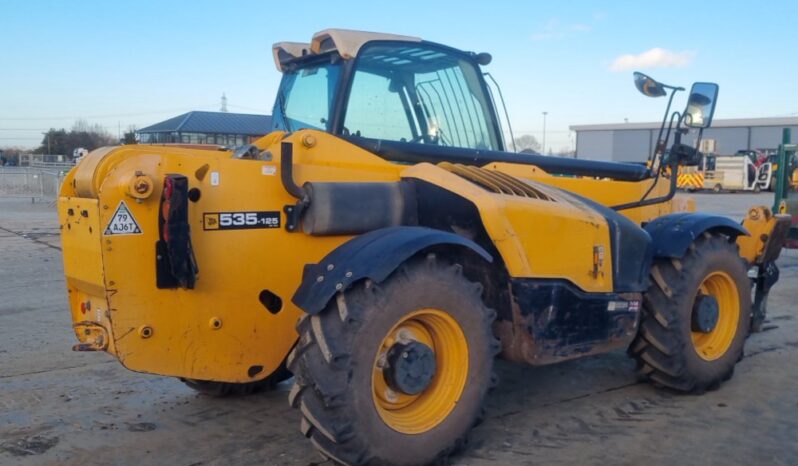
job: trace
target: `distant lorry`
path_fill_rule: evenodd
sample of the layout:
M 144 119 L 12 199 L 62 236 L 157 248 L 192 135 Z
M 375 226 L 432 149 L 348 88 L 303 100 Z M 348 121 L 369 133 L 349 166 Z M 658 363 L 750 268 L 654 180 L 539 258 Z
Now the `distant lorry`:
M 739 154 L 732 156 L 714 156 L 714 164 L 711 170 L 705 170 L 703 187 L 718 192 L 725 190 L 736 191 L 752 191 L 756 192 L 771 189 L 773 171 L 772 163 L 768 161 L 760 162 L 745 154 Z M 708 162 L 709 167 L 713 164 Z

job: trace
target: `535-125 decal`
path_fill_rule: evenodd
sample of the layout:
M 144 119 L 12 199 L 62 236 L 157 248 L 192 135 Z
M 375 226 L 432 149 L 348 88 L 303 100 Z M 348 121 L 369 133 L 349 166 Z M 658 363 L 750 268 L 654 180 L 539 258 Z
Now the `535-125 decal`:
M 246 212 L 225 212 L 203 213 L 203 230 L 226 230 L 249 229 L 276 228 L 280 228 L 280 213 L 277 211 L 250 211 Z

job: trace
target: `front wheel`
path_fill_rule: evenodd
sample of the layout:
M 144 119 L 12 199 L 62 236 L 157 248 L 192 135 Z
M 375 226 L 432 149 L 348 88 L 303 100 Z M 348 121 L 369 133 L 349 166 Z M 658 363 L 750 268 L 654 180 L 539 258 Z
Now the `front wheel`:
M 691 245 L 685 256 L 679 259 L 658 259 L 652 267 L 652 284 L 644 296 L 644 304 L 638 336 L 629 351 L 637 362 L 639 372 L 647 379 L 657 384 L 686 392 L 699 393 L 716 388 L 731 377 L 736 363 L 742 358 L 744 345 L 751 321 L 751 303 L 750 282 L 745 264 L 738 254 L 736 245 L 726 237 L 706 233 Z
M 289 368 L 297 375 L 288 401 L 302 412 L 301 430 L 325 457 L 342 464 L 408 465 L 425 464 L 441 460 L 463 445 L 467 434 L 481 416 L 483 401 L 491 383 L 494 356 L 500 347 L 490 331 L 495 315 L 481 301 L 481 287 L 462 276 L 460 265 L 445 265 L 429 256 L 405 265 L 379 285 L 365 281 L 340 294 L 319 314 L 303 318 L 298 325 L 301 340 L 289 358 Z

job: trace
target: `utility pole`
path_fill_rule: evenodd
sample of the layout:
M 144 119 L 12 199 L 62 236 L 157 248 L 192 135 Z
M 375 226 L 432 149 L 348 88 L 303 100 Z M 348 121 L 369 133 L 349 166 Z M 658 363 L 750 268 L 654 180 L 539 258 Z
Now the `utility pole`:
M 227 105 L 227 99 L 225 93 L 223 93 L 221 99 L 221 106 L 220 111 L 223 112 L 228 112 Z
M 543 126 L 542 147 L 542 152 L 545 156 L 546 152 L 546 118 L 548 113 L 547 111 L 543 111 L 542 113 L 543 117 Z

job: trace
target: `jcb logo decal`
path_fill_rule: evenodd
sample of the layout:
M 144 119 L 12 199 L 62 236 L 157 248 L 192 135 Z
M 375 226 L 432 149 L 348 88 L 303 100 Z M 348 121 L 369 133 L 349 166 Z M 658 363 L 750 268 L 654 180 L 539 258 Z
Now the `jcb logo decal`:
M 270 228 L 280 228 L 280 213 L 276 211 L 252 211 L 250 212 L 227 212 L 203 213 L 203 229 L 207 231 L 220 230 L 251 229 Z
M 205 213 L 203 219 L 203 228 L 206 230 L 214 230 L 219 229 L 219 214 L 215 213 Z

